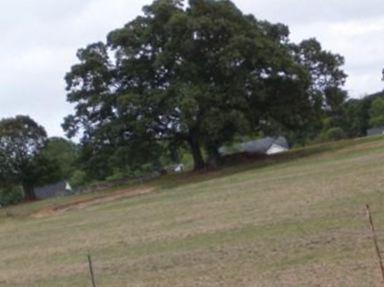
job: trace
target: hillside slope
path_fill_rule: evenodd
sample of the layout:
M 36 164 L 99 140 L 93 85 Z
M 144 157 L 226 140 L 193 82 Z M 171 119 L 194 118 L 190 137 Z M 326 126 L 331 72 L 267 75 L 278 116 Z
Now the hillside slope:
M 95 200 L 75 197 L 20 206 L 4 210 L 0 222 L 0 286 L 19 287 L 90 286 L 86 257 L 87 252 L 92 253 L 98 287 L 149 286 L 222 286 L 234 287 L 245 286 L 379 286 L 380 276 L 364 209 L 366 203 L 371 204 L 381 243 L 384 249 L 384 139 L 364 139 L 333 144 L 296 152 L 267 162 L 238 166 L 203 175 L 187 175 L 165 178 L 142 188 L 151 192 L 132 197 L 118 197 L 113 200 Z M 79 201 L 83 204 L 75 208 L 59 209 Z M 51 207 L 52 212 L 34 216 Z

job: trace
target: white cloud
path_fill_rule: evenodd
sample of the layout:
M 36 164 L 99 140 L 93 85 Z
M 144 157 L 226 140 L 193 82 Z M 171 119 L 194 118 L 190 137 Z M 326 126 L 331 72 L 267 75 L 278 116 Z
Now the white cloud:
M 306 25 L 298 25 L 293 32 L 293 38 L 297 41 L 311 37 L 316 37 L 326 49 L 344 56 L 346 61 L 345 70 L 349 75 L 346 86 L 352 97 L 359 97 L 364 94 L 376 92 L 383 89 L 384 84 L 381 81 L 381 72 L 384 65 L 384 55 L 383 51 L 384 45 L 384 38 L 380 37 L 384 31 L 384 14 L 383 17 L 368 20 L 364 19 L 359 19 L 342 22 L 317 22 Z
M 347 21 L 351 19 L 362 19 L 380 16 L 383 12 L 384 4 L 382 0 L 367 0 L 363 2 L 360 0 L 321 0 L 317 1 L 303 0 L 237 0 L 233 1 L 240 6 L 245 12 L 250 11 L 260 18 L 268 19 L 272 21 L 288 23 L 289 25 L 306 24 L 316 22 L 332 22 Z

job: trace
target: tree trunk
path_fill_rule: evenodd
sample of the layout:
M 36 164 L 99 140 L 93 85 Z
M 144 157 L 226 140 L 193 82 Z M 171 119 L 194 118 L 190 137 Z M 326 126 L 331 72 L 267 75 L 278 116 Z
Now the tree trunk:
M 217 147 L 218 146 L 209 146 L 211 147 L 207 148 L 208 158 L 208 167 L 211 168 L 216 169 L 221 163 L 221 156 Z
M 37 199 L 35 193 L 34 194 L 34 190 L 33 186 L 25 185 L 23 185 L 24 194 L 25 196 L 25 200 L 29 201 L 33 201 Z
M 205 168 L 205 163 L 202 154 L 200 146 L 196 137 L 192 136 L 190 136 L 188 140 L 193 158 L 194 162 L 194 170 L 196 171 L 201 170 Z

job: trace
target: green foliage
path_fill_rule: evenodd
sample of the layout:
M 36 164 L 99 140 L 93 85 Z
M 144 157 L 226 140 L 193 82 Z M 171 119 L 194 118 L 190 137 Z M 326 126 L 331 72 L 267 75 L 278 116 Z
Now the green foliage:
M 89 179 L 85 171 L 79 170 L 75 170 L 69 180 L 71 187 L 75 188 L 84 186 L 89 183 Z
M 74 143 L 63 138 L 54 137 L 48 139 L 47 143 L 42 151 L 42 156 L 50 161 L 56 163 L 57 167 L 54 174 L 51 174 L 51 178 L 46 180 L 47 183 L 66 179 L 70 178 L 76 167 L 76 162 L 78 158 L 78 148 Z
M 340 127 L 332 127 L 324 132 L 320 135 L 320 139 L 323 141 L 336 141 L 341 140 L 346 138 L 346 134 L 342 128 Z
M 320 43 L 315 39 L 312 38 L 301 42 L 298 46 L 294 47 L 295 52 L 296 50 L 297 59 L 302 65 L 306 67 L 309 72 L 311 79 L 312 90 L 317 93 L 318 96 L 323 97 L 333 89 L 340 87 L 344 84 L 347 76 L 340 67 L 344 65 L 345 60 L 342 56 L 323 50 Z M 338 105 L 337 101 L 334 101 L 328 97 L 326 103 L 328 106 L 332 107 L 335 102 Z M 323 99 L 320 99 L 319 103 L 323 103 Z
M 115 170 L 112 175 L 108 176 L 106 179 L 106 181 L 112 181 L 121 180 L 125 178 L 127 178 L 127 172 L 124 172 L 120 170 Z
M 381 92 L 366 96 L 361 99 L 351 99 L 347 101 L 344 105 L 345 114 L 344 115 L 343 124 L 341 125 L 346 132 L 349 137 L 359 137 L 366 136 L 367 130 L 372 127 L 384 125 L 382 117 L 383 108 L 384 94 Z
M 296 132 L 295 129 L 291 129 L 290 133 L 291 142 L 298 143 L 304 143 L 311 139 L 315 138 L 322 131 L 338 126 L 343 126 L 345 114 L 344 106 L 347 98 L 347 93 L 341 89 L 345 82 L 347 76 L 341 68 L 344 64 L 344 58 L 337 54 L 332 54 L 331 52 L 323 50 L 320 43 L 315 39 L 309 39 L 302 42 L 298 45 L 293 47 L 297 61 L 301 63 L 306 69 L 310 77 L 310 86 L 309 91 L 313 107 L 309 123 L 308 123 Z M 324 119 L 329 122 L 324 124 Z
M 369 122 L 372 127 L 377 127 L 384 126 L 384 98 L 377 98 L 372 102 L 370 112 L 370 118 Z
M 347 132 L 349 137 L 361 137 L 366 135 L 366 132 L 369 127 L 369 116 L 370 102 L 366 99 L 360 100 L 356 99 L 352 99 L 347 101 L 344 107 L 345 109 L 344 123 L 343 128 Z
M 1 188 L 0 191 L 0 204 L 2 207 L 12 205 L 19 203 L 23 200 L 24 196 L 23 188 L 20 186 L 14 186 L 6 188 Z

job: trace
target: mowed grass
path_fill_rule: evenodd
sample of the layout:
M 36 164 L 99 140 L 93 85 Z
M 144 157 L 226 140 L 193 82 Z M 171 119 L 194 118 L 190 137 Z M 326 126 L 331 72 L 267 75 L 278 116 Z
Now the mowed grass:
M 356 286 L 381 286 L 380 274 L 365 212 L 365 203 L 371 205 L 380 243 L 384 247 L 384 139 L 374 138 L 329 144 L 296 151 L 268 160 L 240 165 L 205 174 L 189 174 L 167 177 L 138 188 L 154 188 L 150 194 L 91 205 L 80 209 L 54 213 L 38 218 L 34 216 L 39 210 L 98 195 L 88 195 L 27 204 L 3 210 L 0 219 L 0 286 L 21 287 L 90 286 L 86 254 L 92 253 L 98 287 L 153 286 L 163 287 L 184 286 Z

